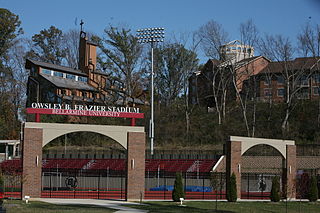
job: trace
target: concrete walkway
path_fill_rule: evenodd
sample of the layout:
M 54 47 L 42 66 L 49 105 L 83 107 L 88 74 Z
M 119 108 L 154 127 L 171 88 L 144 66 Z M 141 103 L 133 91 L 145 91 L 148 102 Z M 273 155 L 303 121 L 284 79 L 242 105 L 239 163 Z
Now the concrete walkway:
M 32 199 L 35 200 L 54 204 L 69 205 L 95 205 L 103 207 L 105 207 L 117 210 L 116 213 L 143 213 L 148 212 L 148 211 L 136 209 L 129 207 L 125 207 L 124 205 L 132 204 L 135 205 L 142 205 L 138 203 L 129 202 L 125 201 L 104 200 L 90 199 L 64 199 L 44 198 L 38 198 L 36 199 Z

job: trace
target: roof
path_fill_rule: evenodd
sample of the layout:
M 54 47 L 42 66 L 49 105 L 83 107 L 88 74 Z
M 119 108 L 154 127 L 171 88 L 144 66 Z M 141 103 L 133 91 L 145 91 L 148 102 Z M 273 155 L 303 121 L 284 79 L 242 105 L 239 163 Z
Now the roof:
M 297 70 L 302 69 L 309 70 L 309 69 L 314 71 L 317 70 L 318 67 L 316 66 L 317 62 L 319 65 L 320 61 L 320 59 L 318 56 L 317 58 L 313 57 L 304 57 L 302 58 L 296 58 L 295 60 L 286 62 L 288 67 L 289 65 L 289 69 L 292 70 Z M 266 73 L 280 73 L 284 70 L 285 62 L 283 61 L 279 61 L 277 62 L 270 62 L 266 68 L 265 68 L 260 72 L 261 74 Z
M 57 65 L 50 63 L 37 61 L 29 59 L 26 59 L 26 61 L 25 68 L 30 69 L 32 64 L 35 65 L 46 68 L 54 70 L 61 71 L 66 73 L 75 74 L 81 76 L 85 76 L 87 77 L 88 75 L 80 70 L 71 68 L 69 67 L 58 65 Z
M 12 145 L 18 143 L 20 143 L 20 140 L 0 140 L 0 144 L 7 144 Z
M 57 87 L 61 88 L 76 89 L 90 91 L 98 91 L 98 90 L 88 84 L 84 82 L 78 81 L 76 81 L 69 79 L 53 76 L 46 75 L 44 74 L 40 74 L 40 76 L 41 76 L 53 84 Z
M 268 61 L 270 62 L 271 61 L 267 58 L 263 56 L 254 56 L 252 57 L 243 59 L 243 60 L 237 62 L 235 66 L 236 66 L 236 70 L 237 69 L 250 63 L 261 58 L 263 58 Z

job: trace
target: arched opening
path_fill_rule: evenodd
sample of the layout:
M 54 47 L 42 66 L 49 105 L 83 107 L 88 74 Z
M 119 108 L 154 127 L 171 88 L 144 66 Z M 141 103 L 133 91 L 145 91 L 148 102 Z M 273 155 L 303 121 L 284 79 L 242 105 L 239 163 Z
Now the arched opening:
M 280 152 L 275 147 L 265 144 L 260 144 L 251 147 L 245 151 L 241 157 L 241 199 L 270 199 L 270 195 L 272 184 L 272 180 L 276 175 L 280 181 L 280 186 L 282 182 L 284 162 L 284 158 Z
M 47 198 L 77 198 L 100 199 L 125 199 L 126 185 L 126 173 L 127 151 L 122 145 L 113 139 L 104 135 L 95 132 L 87 131 L 77 131 L 62 135 L 57 137 L 45 145 L 42 149 L 42 189 L 41 196 Z
M 126 148 L 126 152 L 127 160 L 124 161 L 125 175 L 124 182 L 126 186 L 123 199 L 130 200 L 137 200 L 144 195 L 144 178 L 138 182 L 136 180 L 144 176 L 145 166 L 145 138 L 144 127 L 120 126 L 96 125 L 74 124 L 41 123 L 26 122 L 24 126 L 23 139 L 23 151 L 22 160 L 24 181 L 22 184 L 22 191 L 21 196 L 31 196 L 35 198 L 41 197 L 42 185 L 42 147 L 50 141 L 58 137 L 74 132 L 79 132 L 83 131 L 99 133 L 107 136 L 113 139 Z M 81 173 L 93 163 L 89 161 L 89 163 L 79 167 L 77 172 Z M 72 186 L 76 181 L 70 176 L 70 182 L 68 178 L 68 184 Z M 89 194 L 95 194 L 91 196 L 99 196 L 96 198 L 100 198 L 100 191 L 94 193 L 90 190 Z M 78 191 L 73 188 L 73 198 Z M 71 167 L 68 163 L 66 167 Z M 119 162 L 115 164 L 119 166 Z
M 226 163 L 227 185 L 228 190 L 230 186 L 230 178 L 232 174 L 235 174 L 237 186 L 237 197 L 245 198 L 246 194 L 240 192 L 250 192 L 250 187 L 248 191 L 249 184 L 247 184 L 247 191 L 243 190 L 241 177 L 246 170 L 243 171 L 243 164 L 242 155 L 254 154 L 254 156 L 248 156 L 250 160 L 251 165 L 244 168 L 251 171 L 256 171 L 263 174 L 271 173 L 274 175 L 282 176 L 282 194 L 289 198 L 296 198 L 295 186 L 296 164 L 296 149 L 295 142 L 291 140 L 284 140 L 246 137 L 230 136 L 230 137 L 226 145 Z M 266 151 L 266 145 L 275 148 L 282 156 L 277 159 L 283 159 L 281 162 L 281 169 L 279 169 L 280 161 L 276 167 L 274 166 L 270 168 L 271 161 L 267 159 L 264 159 L 264 165 L 259 166 L 255 165 L 259 161 L 255 159 L 255 156 L 261 155 L 261 150 Z M 264 194 L 259 195 L 259 193 L 254 198 L 265 199 L 269 199 L 269 197 Z M 275 160 L 278 153 L 273 151 L 273 154 L 269 157 Z M 263 190 L 258 190 L 258 192 L 265 192 L 265 186 L 261 186 Z M 257 146 L 259 151 L 253 151 Z M 260 144 L 263 146 L 259 148 Z M 267 156 L 261 156 L 265 158 Z M 263 184 L 263 181 L 259 181 Z

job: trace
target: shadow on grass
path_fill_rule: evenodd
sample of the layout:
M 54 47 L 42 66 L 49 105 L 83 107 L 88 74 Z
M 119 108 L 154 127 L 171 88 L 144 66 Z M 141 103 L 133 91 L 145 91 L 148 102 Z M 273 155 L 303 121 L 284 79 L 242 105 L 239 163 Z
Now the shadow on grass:
M 148 210 L 148 213 L 206 213 L 210 212 L 225 213 L 234 213 L 234 211 L 230 211 L 222 210 L 215 211 L 214 209 L 207 209 L 199 208 L 188 206 L 181 206 L 176 203 L 172 202 L 172 204 L 168 202 L 164 202 L 163 204 L 153 203 L 144 203 L 147 204 L 142 206 L 134 205 L 126 205 L 126 206 L 137 209 Z
M 75 204 L 62 204 L 64 205 L 57 204 L 53 204 L 42 202 L 33 201 L 28 204 L 23 203 L 25 202 L 20 201 L 16 201 L 14 202 L 7 203 L 3 206 L 10 211 L 9 212 L 19 211 L 24 212 L 49 212 L 57 212 L 57 209 L 59 209 L 59 212 L 93 212 L 98 211 L 109 212 L 113 212 L 116 210 L 108 208 L 95 205 Z

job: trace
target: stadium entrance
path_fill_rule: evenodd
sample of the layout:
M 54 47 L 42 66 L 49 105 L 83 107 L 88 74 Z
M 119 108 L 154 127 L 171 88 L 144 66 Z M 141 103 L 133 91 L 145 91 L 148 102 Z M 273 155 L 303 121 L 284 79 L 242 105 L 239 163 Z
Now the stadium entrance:
M 84 198 L 83 194 L 80 190 L 76 190 L 80 183 L 91 178 L 96 180 L 94 184 L 89 187 L 95 186 L 95 192 L 88 192 L 91 198 L 112 198 L 108 192 L 110 187 L 104 185 L 103 181 L 107 180 L 112 175 L 110 170 L 100 170 L 100 174 L 92 174 L 91 168 L 101 164 L 97 162 L 86 159 L 70 161 L 64 170 L 55 170 L 48 165 L 56 163 L 47 161 L 42 162 L 42 147 L 57 137 L 74 132 L 91 132 L 100 134 L 109 137 L 117 142 L 126 149 L 126 158 L 114 163 L 125 168 L 125 174 L 117 174 L 121 177 L 120 186 L 120 195 L 113 198 L 132 200 L 140 200 L 144 195 L 145 157 L 145 136 L 144 127 L 128 126 L 89 125 L 85 124 L 67 124 L 31 122 L 25 122 L 23 130 L 22 158 L 23 166 L 22 197 L 29 196 L 33 198 L 41 197 L 42 188 L 51 190 L 43 190 L 42 197 L 55 197 L 53 188 L 59 189 L 63 191 L 65 189 L 65 195 L 69 197 L 72 196 L 75 198 Z M 43 165 L 51 168 L 51 170 L 42 172 Z M 73 164 L 74 169 L 67 168 Z M 130 117 L 127 113 L 125 116 Z M 61 188 L 64 184 L 65 188 Z
M 284 193 L 287 198 L 296 198 L 295 184 L 296 172 L 296 149 L 295 142 L 290 140 L 280 140 L 270 139 L 254 138 L 231 136 L 226 145 L 226 174 L 228 180 L 233 172 L 236 177 L 237 189 L 237 198 L 250 199 L 254 198 L 263 199 L 268 199 L 271 187 L 271 181 L 274 176 L 282 176 L 281 179 Z M 250 156 L 247 160 L 244 155 L 250 148 L 262 145 L 266 145 L 273 148 L 279 152 L 279 156 L 273 156 L 271 159 L 267 157 L 261 159 L 269 162 L 270 166 L 274 164 L 275 168 L 261 168 L 257 162 L 257 156 L 260 160 L 261 158 L 260 154 L 256 156 Z M 282 168 L 282 172 L 278 170 L 280 164 Z M 244 167 L 246 162 L 248 166 Z M 227 188 L 231 186 L 227 184 Z M 249 164 L 245 161 L 250 161 Z

